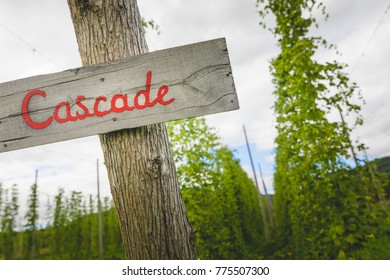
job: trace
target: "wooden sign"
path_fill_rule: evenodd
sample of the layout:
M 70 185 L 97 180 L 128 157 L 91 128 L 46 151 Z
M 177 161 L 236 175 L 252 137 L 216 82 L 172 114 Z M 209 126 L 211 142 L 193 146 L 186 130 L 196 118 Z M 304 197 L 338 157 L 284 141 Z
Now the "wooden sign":
M 55 142 L 99 134 L 122 129 L 135 127 L 238 109 L 239 105 L 236 93 L 225 39 L 218 39 L 145 54 L 107 63 L 74 69 L 58 73 L 43 75 L 0 84 L 0 152 L 8 151 Z

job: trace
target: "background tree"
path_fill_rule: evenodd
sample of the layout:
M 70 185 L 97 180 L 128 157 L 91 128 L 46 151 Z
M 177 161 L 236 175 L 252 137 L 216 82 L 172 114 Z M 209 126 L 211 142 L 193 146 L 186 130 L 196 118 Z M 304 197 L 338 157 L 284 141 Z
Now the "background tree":
M 83 254 L 82 245 L 83 238 L 82 225 L 81 216 L 82 218 L 82 196 L 81 192 L 72 191 L 69 201 L 67 209 L 67 223 L 65 239 L 66 245 L 69 250 L 70 254 L 69 259 L 82 259 Z
M 18 214 L 19 205 L 18 204 L 18 193 L 17 186 L 13 185 L 10 189 L 5 189 L 4 191 L 3 206 L 3 210 L 1 222 L 1 243 L 2 247 L 1 253 L 5 259 L 11 259 L 15 257 L 16 246 L 15 241 L 16 243 L 16 221 Z
M 234 155 L 232 151 L 225 146 L 217 150 L 217 170 L 216 183 L 218 187 L 216 192 L 222 207 L 223 211 L 222 215 L 224 224 L 223 226 L 229 230 L 230 234 L 226 240 L 229 246 L 224 246 L 220 255 L 214 258 L 222 256 L 226 259 L 259 259 L 264 257 L 264 251 L 266 242 L 265 237 L 264 226 L 256 188 L 253 182 L 242 168 L 238 160 Z
M 92 256 L 96 255 L 96 253 L 98 249 L 96 241 L 98 237 L 98 232 L 97 221 L 94 214 L 96 209 L 92 194 L 91 196 L 90 194 L 88 202 L 88 207 L 86 201 L 87 200 L 84 200 L 83 211 L 83 215 L 86 222 L 83 223 L 83 231 L 85 235 L 83 243 L 84 243 L 85 251 L 85 257 L 83 258 L 92 258 Z
M 64 191 L 61 187 L 58 192 L 58 193 L 55 197 L 55 202 L 53 218 L 52 227 L 52 248 L 53 252 L 56 257 L 61 258 L 64 251 L 64 234 L 66 223 L 66 214 L 64 204 Z
M 35 184 L 31 186 L 31 191 L 28 200 L 28 209 L 26 215 L 25 214 L 26 223 L 24 227 L 27 234 L 27 246 L 25 247 L 26 251 L 25 253 L 24 258 L 29 259 L 34 259 L 36 254 L 37 242 L 37 224 L 39 216 L 38 209 L 39 204 L 39 200 L 37 190 L 38 186 Z
M 201 259 L 237 259 L 260 258 L 262 247 L 264 243 L 262 238 L 263 228 L 255 186 L 241 167 L 238 161 L 230 150 L 222 145 L 220 140 L 215 131 L 207 125 L 203 117 L 168 123 L 168 129 L 172 145 L 173 152 L 177 166 L 182 193 L 190 221 L 196 232 L 195 242 L 198 255 Z
M 100 135 L 100 137 L 111 188 L 121 227 L 121 231 L 126 250 L 126 254 L 129 259 L 196 259 L 193 243 L 192 231 L 188 222 L 176 176 L 175 166 L 172 158 L 166 129 L 164 124 L 156 124 L 150 126 L 126 130 Z M 148 48 L 144 36 L 141 17 L 135 0 L 111 0 L 105 1 L 83 0 L 68 0 L 83 65 L 88 65 L 105 62 L 147 52 Z
M 318 48 L 332 49 L 321 37 L 310 35 L 310 29 L 318 24 L 313 12 L 318 9 L 326 15 L 323 3 L 313 0 L 258 0 L 259 13 L 263 20 L 262 25 L 267 28 L 277 37 L 280 54 L 272 60 L 271 64 L 276 100 L 274 105 L 277 120 L 276 155 L 276 170 L 274 175 L 276 232 L 279 248 L 278 257 L 293 258 L 373 258 L 368 245 L 379 233 L 378 221 L 383 212 L 376 211 L 375 204 L 382 191 L 371 171 L 373 167 L 367 162 L 359 159 L 358 152 L 365 149 L 365 145 L 352 141 L 351 132 L 355 126 L 361 125 L 363 121 L 359 115 L 360 106 L 353 101 L 359 96 L 356 84 L 351 83 L 344 70 L 346 66 L 336 61 L 320 63 L 315 57 Z M 266 25 L 264 19 L 267 14 L 273 14 L 276 24 L 271 27 Z

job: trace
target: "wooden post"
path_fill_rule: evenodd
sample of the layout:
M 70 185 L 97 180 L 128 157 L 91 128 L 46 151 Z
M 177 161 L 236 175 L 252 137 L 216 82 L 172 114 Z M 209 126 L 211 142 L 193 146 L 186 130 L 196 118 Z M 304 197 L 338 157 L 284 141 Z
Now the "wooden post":
M 196 255 L 193 242 L 193 233 L 187 218 L 176 175 L 175 165 L 172 157 L 165 125 L 160 123 L 138 128 L 122 130 L 100 135 L 101 142 L 113 197 L 119 220 L 121 232 L 127 258 L 132 259 L 195 259 Z M 148 52 L 141 20 L 136 0 L 67 0 L 70 9 L 83 65 L 90 65 L 123 58 Z
M 267 218 L 265 213 L 265 209 L 263 203 L 259 186 L 257 178 L 253 161 L 251 152 L 247 135 L 245 127 L 245 125 L 243 125 L 243 127 L 246 143 L 249 156 L 253 173 L 255 183 L 258 196 L 259 204 L 261 211 L 263 223 L 264 228 L 265 236 L 268 242 L 270 239 L 270 232 L 268 227 Z
M 271 224 L 271 230 L 274 226 L 274 221 L 273 214 L 274 216 L 273 209 L 273 204 L 271 199 L 268 193 L 266 185 L 264 179 L 260 163 L 258 163 L 259 170 L 263 186 L 267 203 L 268 212 L 269 220 Z

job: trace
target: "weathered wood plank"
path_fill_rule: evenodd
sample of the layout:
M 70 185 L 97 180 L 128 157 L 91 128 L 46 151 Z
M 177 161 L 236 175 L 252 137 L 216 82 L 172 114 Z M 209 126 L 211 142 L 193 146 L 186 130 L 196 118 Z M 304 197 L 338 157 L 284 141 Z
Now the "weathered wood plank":
M 103 133 L 126 128 L 131 128 L 156 123 L 211 114 L 238 109 L 239 107 L 226 45 L 225 38 L 154 52 L 104 64 L 80 68 L 52 74 L 37 76 L 0 84 L 0 152 L 8 151 Z

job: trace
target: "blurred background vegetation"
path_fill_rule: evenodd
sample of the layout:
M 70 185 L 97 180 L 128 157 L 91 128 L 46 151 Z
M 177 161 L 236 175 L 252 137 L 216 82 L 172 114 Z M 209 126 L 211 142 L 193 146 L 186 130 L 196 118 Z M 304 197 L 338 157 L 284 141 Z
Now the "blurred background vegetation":
M 213 129 L 208 127 L 204 118 L 199 118 L 169 123 L 169 129 L 184 201 L 191 225 L 195 231 L 195 243 L 199 259 L 275 259 L 294 258 L 294 250 L 284 256 L 279 251 L 285 244 L 278 244 L 275 237 L 279 234 L 272 225 L 269 215 L 272 210 L 273 195 L 259 194 L 255 185 L 243 169 L 231 150 L 223 144 Z M 97 200 L 96 195 L 86 195 L 76 191 L 66 193 L 61 187 L 55 197 L 39 196 L 39 186 L 33 184 L 27 201 L 19 201 L 17 186 L 0 186 L 0 259 L 99 259 Z M 105 196 L 102 200 L 102 215 L 103 259 L 125 259 L 116 213 L 111 198 Z M 369 242 L 362 243 L 372 259 L 390 259 L 390 230 L 388 221 L 382 220 L 373 231 L 379 235 L 369 236 Z M 390 179 L 390 157 L 374 160 L 382 176 Z M 390 183 L 387 183 L 385 207 L 389 208 Z M 39 204 L 46 204 L 44 213 L 38 213 Z M 267 238 L 264 220 L 271 234 L 271 238 Z M 20 213 L 22 203 L 28 208 L 25 213 Z M 265 209 L 263 215 L 258 200 L 262 198 L 262 205 Z M 381 208 L 381 201 L 375 201 L 375 208 Z

